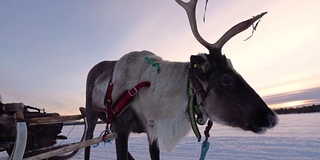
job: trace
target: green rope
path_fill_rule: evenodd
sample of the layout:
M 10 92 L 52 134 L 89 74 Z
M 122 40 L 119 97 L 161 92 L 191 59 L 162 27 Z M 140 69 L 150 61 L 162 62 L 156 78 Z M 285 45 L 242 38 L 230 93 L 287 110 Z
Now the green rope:
M 192 129 L 194 133 L 197 138 L 197 139 L 199 143 L 201 139 L 201 135 L 198 128 L 197 123 L 196 125 L 195 110 L 194 106 L 195 94 L 194 88 L 191 78 L 189 81 L 188 92 L 189 96 L 189 100 L 188 109 L 191 123 Z
M 157 72 L 160 73 L 160 67 L 159 63 L 153 61 L 147 56 L 145 56 L 145 60 L 146 60 L 153 66 L 157 67 Z

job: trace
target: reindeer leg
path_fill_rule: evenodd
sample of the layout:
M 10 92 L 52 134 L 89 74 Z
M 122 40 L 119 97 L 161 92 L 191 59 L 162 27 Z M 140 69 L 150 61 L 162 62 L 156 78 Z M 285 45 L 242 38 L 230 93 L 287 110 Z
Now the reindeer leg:
M 120 160 L 125 160 L 129 159 L 130 160 L 134 160 L 134 159 L 128 150 L 128 140 L 130 132 L 139 133 L 145 132 L 144 126 L 142 124 L 137 116 L 133 110 L 129 107 L 120 116 L 115 119 L 114 126 L 114 130 L 117 134 L 118 136 L 115 141 L 116 141 L 116 145 L 117 159 Z
M 128 151 L 128 143 L 129 131 L 127 132 L 121 131 L 123 132 L 118 132 L 116 131 L 117 135 L 117 137 L 115 141 L 116 143 L 116 148 L 117 160 L 126 160 L 130 159 L 134 160 L 134 159 Z M 114 129 L 116 130 L 117 130 L 118 129 Z
M 157 140 L 156 140 L 151 143 L 149 143 L 149 151 L 151 159 L 152 160 L 160 160 L 160 151 L 159 149 Z
M 86 110 L 87 128 L 85 139 L 85 140 L 92 139 L 93 137 L 93 133 L 96 126 L 96 125 L 98 118 L 96 114 L 95 113 L 95 109 L 94 111 L 93 107 L 86 106 Z M 91 147 L 89 146 L 85 148 L 84 158 L 85 160 L 89 160 L 90 158 L 90 153 Z

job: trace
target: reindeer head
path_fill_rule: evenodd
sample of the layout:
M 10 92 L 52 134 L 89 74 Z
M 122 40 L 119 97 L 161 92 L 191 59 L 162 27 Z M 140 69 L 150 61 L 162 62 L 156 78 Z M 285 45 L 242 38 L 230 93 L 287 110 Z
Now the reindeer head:
M 237 34 L 243 31 L 252 25 L 257 20 L 261 18 L 266 12 L 260 14 L 252 18 L 242 22 L 229 29 L 216 43 L 210 44 L 201 37 L 198 31 L 196 21 L 195 12 L 197 0 L 192 0 L 189 2 L 184 2 L 180 0 L 175 1 L 186 10 L 192 31 L 196 39 L 209 50 L 209 54 L 200 54 L 191 56 L 191 70 L 194 75 L 199 81 L 203 87 L 204 93 L 197 99 L 201 99 L 202 105 L 201 109 L 211 120 L 225 124 L 230 126 L 242 128 L 244 130 L 249 130 L 257 133 L 261 133 L 265 132 L 267 128 L 272 128 L 278 123 L 278 119 L 276 115 L 265 103 L 261 98 L 233 68 L 230 60 L 227 59 L 221 52 L 223 45 L 230 39 Z

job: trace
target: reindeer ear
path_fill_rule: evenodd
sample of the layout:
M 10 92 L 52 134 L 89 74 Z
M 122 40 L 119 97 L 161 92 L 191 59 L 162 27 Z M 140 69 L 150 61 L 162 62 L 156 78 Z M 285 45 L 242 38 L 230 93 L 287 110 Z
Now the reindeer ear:
M 207 55 L 203 54 L 198 54 L 200 55 L 192 55 L 190 58 L 191 63 L 191 67 L 193 67 L 194 72 L 198 77 L 202 79 L 206 77 L 207 74 L 205 74 L 209 71 L 210 67 L 210 63 L 209 63 Z
M 190 58 L 191 63 L 193 68 L 198 68 L 199 67 L 205 63 L 205 60 L 202 56 L 198 55 L 192 55 Z

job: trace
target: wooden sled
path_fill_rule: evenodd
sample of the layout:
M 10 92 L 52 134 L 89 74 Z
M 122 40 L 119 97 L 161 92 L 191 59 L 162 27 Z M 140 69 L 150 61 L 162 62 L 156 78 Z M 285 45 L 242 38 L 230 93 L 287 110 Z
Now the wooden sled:
M 97 137 L 83 142 L 87 128 L 86 121 L 85 113 L 86 114 L 85 108 L 81 107 L 80 108 L 81 115 L 61 116 L 60 115 L 54 116 L 46 117 L 26 118 L 22 110 L 18 108 L 14 115 L 16 126 L 16 137 L 13 149 L 10 155 L 9 160 L 17 160 L 21 159 L 25 160 L 50 159 L 57 159 L 59 160 L 64 159 L 68 159 L 72 157 L 81 153 L 85 147 L 98 143 L 103 142 L 103 138 L 101 137 Z M 84 119 L 85 123 L 83 136 L 80 142 L 68 144 L 57 146 L 52 146 L 41 148 L 34 150 L 26 150 L 27 143 L 28 137 L 28 130 L 31 126 L 46 125 L 60 124 L 61 123 L 79 121 L 77 120 Z M 104 140 L 111 140 L 117 137 L 116 133 L 112 133 L 104 137 Z

